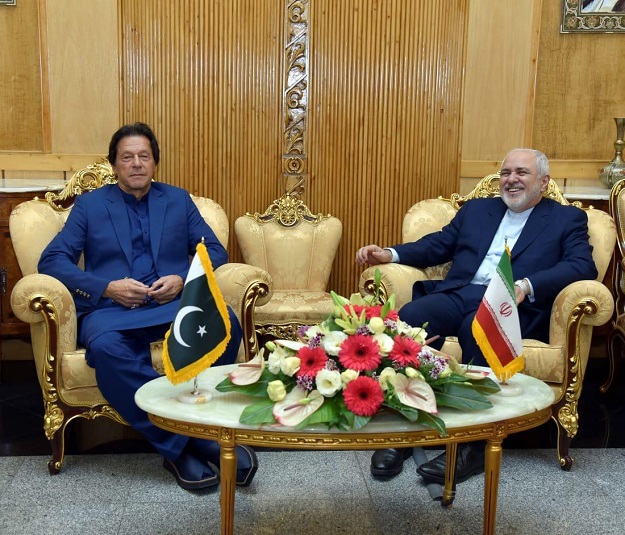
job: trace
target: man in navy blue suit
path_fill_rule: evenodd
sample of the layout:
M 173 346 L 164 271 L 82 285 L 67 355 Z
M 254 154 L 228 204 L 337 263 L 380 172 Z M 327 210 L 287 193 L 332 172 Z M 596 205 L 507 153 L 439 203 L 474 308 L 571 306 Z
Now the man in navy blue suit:
M 549 318 L 554 299 L 565 286 L 577 280 L 594 279 L 598 276 L 588 238 L 587 217 L 584 211 L 572 206 L 565 206 L 542 196 L 550 179 L 548 161 L 544 153 L 531 149 L 515 149 L 507 155 L 501 166 L 499 186 L 500 197 L 472 200 L 465 203 L 451 222 L 440 231 L 429 234 L 415 242 L 397 245 L 391 248 L 368 245 L 357 250 L 356 260 L 359 265 L 395 262 L 421 268 L 452 262 L 451 268 L 443 281 L 418 281 L 413 288 L 413 300 L 400 309 L 399 318 L 416 327 L 428 321 L 428 336 L 441 336 L 431 346 L 441 349 L 445 336 L 457 336 L 463 353 L 463 360 L 478 365 L 488 365 L 471 332 L 471 324 L 493 273 L 507 244 L 510 249 L 522 337 L 548 342 Z M 401 471 L 403 462 L 411 453 L 410 449 L 377 450 L 372 457 L 371 471 L 374 476 L 393 476 Z M 457 483 L 484 470 L 483 448 L 462 443 L 458 449 Z M 418 473 L 428 481 L 444 482 L 445 453 L 417 468 Z
M 164 467 L 173 474 L 180 486 L 190 491 L 218 484 L 219 447 L 216 442 L 187 437 L 162 430 L 151 423 L 146 414 L 135 404 L 134 396 L 139 387 L 158 376 L 151 364 L 150 343 L 164 337 L 178 310 L 181 293 L 197 244 L 203 239 L 214 269 L 228 261 L 227 253 L 185 190 L 153 181 L 160 154 L 157 138 L 147 124 L 137 123 L 121 127 L 111 138 L 108 158 L 118 179 L 118 184 L 107 185 L 77 197 L 64 228 L 44 250 L 37 271 L 53 276 L 63 282 L 73 294 L 78 315 L 78 340 L 86 349 L 87 363 L 96 370 L 98 386 L 107 400 L 131 426 L 144 435 L 164 458 Z M 251 448 L 240 445 L 237 449 L 237 485 L 250 485 L 258 465 L 256 455 Z M 241 325 L 230 308 L 231 341 L 215 365 L 234 363 L 242 337 Z M 84 271 L 76 265 L 84 254 Z

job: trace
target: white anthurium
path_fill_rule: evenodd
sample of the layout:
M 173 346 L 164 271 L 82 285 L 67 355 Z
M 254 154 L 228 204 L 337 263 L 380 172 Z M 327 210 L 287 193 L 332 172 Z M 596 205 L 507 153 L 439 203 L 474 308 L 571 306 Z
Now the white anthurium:
M 431 387 L 427 382 L 417 378 L 409 378 L 402 374 L 398 373 L 395 380 L 395 391 L 398 398 L 402 404 L 406 405 L 425 412 L 433 414 L 437 414 L 437 409 L 435 393 Z
M 341 375 L 338 370 L 321 369 L 318 373 L 315 379 L 317 389 L 324 397 L 332 397 L 341 389 L 342 385 Z
M 298 341 L 288 340 L 276 340 L 276 345 L 284 347 L 296 352 L 303 348 L 306 344 L 303 343 Z
M 489 372 L 487 371 L 472 369 L 467 369 L 464 374 L 464 376 L 470 379 L 483 379 L 489 376 Z
M 380 374 L 379 378 L 379 382 L 381 387 L 383 391 L 388 391 L 389 385 L 394 386 L 397 374 L 396 370 L 389 366 L 384 368 Z
M 376 334 L 372 337 L 378 344 L 380 349 L 380 353 L 384 356 L 388 355 L 393 349 L 394 341 L 392 337 L 384 333 Z
M 326 353 L 332 356 L 338 356 L 338 355 L 342 342 L 348 338 L 347 334 L 341 331 L 331 331 L 324 336 L 321 341 L 321 346 Z
M 262 349 L 256 357 L 245 363 L 239 364 L 229 375 L 230 379 L 233 384 L 242 386 L 255 383 L 261 376 L 263 372 L 265 363 L 264 356 L 264 349 Z
M 321 407 L 324 401 L 323 395 L 319 391 L 314 390 L 307 394 L 305 391 L 298 387 L 294 387 L 286 396 L 283 400 L 274 404 L 273 411 L 273 415 L 277 422 L 285 426 L 296 426 Z

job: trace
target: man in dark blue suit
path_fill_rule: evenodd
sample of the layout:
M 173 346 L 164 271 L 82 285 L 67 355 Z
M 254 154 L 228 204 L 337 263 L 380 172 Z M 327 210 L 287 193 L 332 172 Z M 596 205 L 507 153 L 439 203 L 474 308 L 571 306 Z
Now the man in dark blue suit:
M 572 206 L 565 206 L 542 196 L 549 181 L 549 164 L 545 154 L 531 149 L 515 149 L 508 154 L 502 163 L 499 186 L 500 197 L 467 201 L 447 226 L 414 242 L 383 249 L 376 245 L 369 245 L 358 249 L 356 260 L 359 265 L 395 262 L 421 268 L 452 262 L 451 268 L 443 281 L 419 281 L 413 287 L 413 300 L 400 309 L 399 318 L 416 327 L 428 321 L 428 336 L 441 336 L 431 346 L 441 349 L 445 336 L 457 336 L 465 361 L 478 365 L 488 365 L 471 332 L 471 325 L 489 282 L 507 243 L 510 250 L 522 337 L 548 342 L 550 313 L 554 299 L 565 286 L 577 280 L 594 279 L 598 276 L 588 238 L 587 217 L 584 211 Z M 411 453 L 410 449 L 400 450 L 377 450 L 372 457 L 371 470 L 375 476 L 393 476 L 401 471 L 403 462 Z M 460 482 L 483 469 L 483 448 L 467 444 L 459 446 L 456 481 Z M 431 461 L 420 466 L 417 471 L 426 480 L 444 482 L 445 453 Z
M 121 127 L 111 138 L 108 158 L 118 179 L 116 185 L 107 185 L 77 197 L 64 228 L 51 242 L 42 254 L 37 270 L 61 280 L 74 295 L 79 324 L 78 340 L 86 349 L 87 363 L 95 369 L 98 386 L 107 400 L 131 426 L 144 435 L 164 458 L 164 467 L 173 474 L 180 486 L 188 490 L 204 488 L 218 483 L 219 448 L 217 443 L 170 433 L 154 426 L 133 400 L 138 387 L 159 376 L 151 366 L 150 343 L 164 337 L 178 310 L 181 293 L 197 244 L 203 239 L 214 269 L 228 261 L 227 253 L 185 190 L 153 181 L 160 154 L 157 139 L 148 125 L 136 123 Z M 250 485 L 258 464 L 254 450 L 241 445 L 237 450 L 237 485 Z M 215 365 L 234 363 L 242 337 L 241 327 L 233 311 L 229 309 L 232 328 L 230 343 Z M 84 271 L 76 265 L 84 254 Z

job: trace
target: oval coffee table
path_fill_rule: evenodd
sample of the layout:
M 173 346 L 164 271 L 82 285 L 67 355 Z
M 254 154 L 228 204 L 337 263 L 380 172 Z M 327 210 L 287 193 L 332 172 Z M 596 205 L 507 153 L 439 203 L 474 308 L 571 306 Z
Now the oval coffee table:
M 236 365 L 211 367 L 198 376 L 198 387 L 212 392 L 212 400 L 202 404 L 189 404 L 178 401 L 177 396 L 192 389 L 192 382 L 174 386 L 164 377 L 157 378 L 141 387 L 134 396 L 138 406 L 147 412 L 152 422 L 159 427 L 176 433 L 218 441 L 221 447 L 220 478 L 221 534 L 228 535 L 234 534 L 234 509 L 236 458 L 234 449 L 237 444 L 285 449 L 328 450 L 367 450 L 421 446 L 445 445 L 448 459 L 456 459 L 458 443 L 482 440 L 487 442 L 485 453 L 484 517 L 483 534 L 494 534 L 500 468 L 503 439 L 508 435 L 538 426 L 550 419 L 554 393 L 548 385 L 537 379 L 521 374 L 515 375 L 501 393 L 490 396 L 493 407 L 484 411 L 462 412 L 451 409 L 441 409 L 438 415 L 445 421 L 447 434 L 444 438 L 435 430 L 411 423 L 399 415 L 388 412 L 377 415 L 362 429 L 355 431 L 329 430 L 321 424 L 300 430 L 275 425 L 249 426 L 239 424 L 239 417 L 252 398 L 242 394 L 217 392 L 214 388 Z M 448 462 L 443 500 L 443 506 L 453 503 L 455 489 L 454 480 L 455 462 Z

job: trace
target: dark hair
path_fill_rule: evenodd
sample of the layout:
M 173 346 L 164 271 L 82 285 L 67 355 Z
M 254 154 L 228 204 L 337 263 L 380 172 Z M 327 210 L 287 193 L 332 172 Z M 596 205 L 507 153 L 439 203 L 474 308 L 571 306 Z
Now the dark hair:
M 160 159 L 160 151 L 157 139 L 151 128 L 147 124 L 139 122 L 135 122 L 137 123 L 125 125 L 118 129 L 112 136 L 109 146 L 108 159 L 111 165 L 116 165 L 118 143 L 125 137 L 140 136 L 146 137 L 149 140 L 154 160 L 157 165 Z

